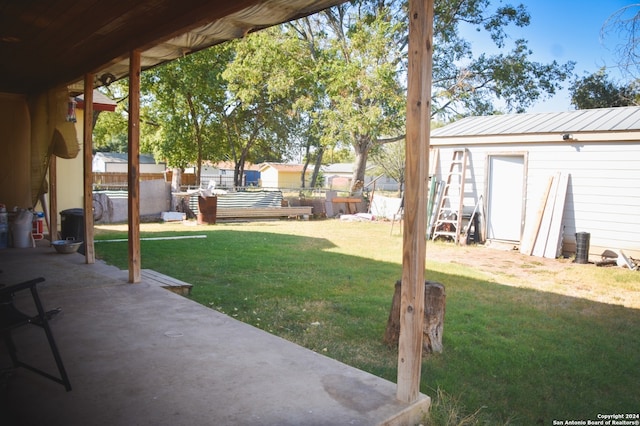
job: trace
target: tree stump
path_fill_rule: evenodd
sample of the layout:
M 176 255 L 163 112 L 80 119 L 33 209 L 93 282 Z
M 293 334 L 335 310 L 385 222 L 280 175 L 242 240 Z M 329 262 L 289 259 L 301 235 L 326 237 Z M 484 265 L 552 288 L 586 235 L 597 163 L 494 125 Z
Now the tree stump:
M 436 353 L 441 353 L 443 349 L 442 341 L 446 302 L 445 287 L 439 283 L 431 281 L 425 281 L 425 305 L 423 331 L 423 354 Z M 390 346 L 397 346 L 399 341 L 400 327 L 401 281 L 396 281 L 395 288 L 391 308 L 384 337 L 384 342 Z

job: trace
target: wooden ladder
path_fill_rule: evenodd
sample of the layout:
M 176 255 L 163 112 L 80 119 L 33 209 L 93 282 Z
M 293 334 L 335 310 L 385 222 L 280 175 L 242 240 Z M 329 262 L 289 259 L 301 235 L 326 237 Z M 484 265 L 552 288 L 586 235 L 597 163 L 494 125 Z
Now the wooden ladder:
M 447 177 L 441 198 L 439 202 L 432 238 L 434 240 L 440 236 L 450 237 L 458 245 L 460 237 L 462 229 L 462 219 L 464 195 L 464 185 L 466 177 L 466 173 L 468 156 L 468 149 L 453 151 L 452 159 Z

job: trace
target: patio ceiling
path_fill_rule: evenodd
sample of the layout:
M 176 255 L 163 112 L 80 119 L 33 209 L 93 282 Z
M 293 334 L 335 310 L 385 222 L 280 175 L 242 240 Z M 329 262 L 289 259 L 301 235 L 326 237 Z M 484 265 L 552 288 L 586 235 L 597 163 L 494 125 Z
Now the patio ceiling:
M 136 49 L 141 51 L 142 70 L 269 26 L 303 17 L 340 3 L 345 0 L 115 0 L 107 2 L 99 0 L 0 0 L 0 92 L 30 94 L 61 85 L 73 85 L 82 82 L 85 74 L 92 73 L 96 76 L 95 87 L 127 75 L 129 52 Z

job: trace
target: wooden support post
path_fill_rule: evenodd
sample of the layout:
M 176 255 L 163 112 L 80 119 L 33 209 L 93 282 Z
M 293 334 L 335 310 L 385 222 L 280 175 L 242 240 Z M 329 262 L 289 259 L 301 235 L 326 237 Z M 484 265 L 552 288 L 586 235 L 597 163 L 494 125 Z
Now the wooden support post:
M 58 216 L 57 193 L 57 157 L 52 154 L 49 165 L 49 220 L 48 224 L 49 230 L 49 239 L 51 242 L 58 239 Z
M 426 251 L 426 231 L 429 142 L 431 102 L 433 19 L 434 0 L 410 0 L 409 5 L 408 91 L 407 95 L 406 156 L 405 217 L 405 228 L 403 236 L 403 267 L 401 293 L 400 331 L 398 355 L 397 397 L 401 402 L 412 403 L 418 399 L 420 391 L 424 305 L 424 275 Z
M 86 74 L 84 81 L 84 99 L 85 103 L 83 121 L 83 169 L 84 173 L 83 182 L 84 235 L 85 247 L 85 263 L 90 264 L 95 263 L 94 237 L 93 204 L 93 200 L 92 189 L 93 185 L 92 166 L 92 149 L 93 119 L 93 90 L 94 74 Z
M 140 239 L 140 226 L 139 171 L 140 131 L 139 127 L 140 119 L 140 81 L 141 67 L 139 50 L 135 50 L 130 53 L 129 76 L 129 112 L 128 135 L 128 248 L 129 260 L 128 264 L 129 274 L 129 282 L 138 284 L 141 280 Z

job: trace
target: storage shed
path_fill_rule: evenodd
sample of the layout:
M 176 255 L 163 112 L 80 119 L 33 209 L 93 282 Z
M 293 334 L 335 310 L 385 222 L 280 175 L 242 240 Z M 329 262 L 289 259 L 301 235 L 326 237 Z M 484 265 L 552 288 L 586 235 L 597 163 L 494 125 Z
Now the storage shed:
M 261 186 L 264 188 L 287 188 L 289 189 L 301 187 L 301 178 L 304 167 L 302 164 L 268 163 L 261 164 L 259 169 L 261 182 Z M 305 183 L 308 183 L 312 171 L 312 167 L 308 167 L 305 174 Z
M 128 169 L 128 155 L 125 153 L 113 153 L 97 152 L 93 157 L 93 172 L 112 173 L 126 173 Z M 166 169 L 166 163 L 162 162 L 156 162 L 152 154 L 140 154 L 140 169 L 141 173 L 164 173 Z
M 559 245 L 558 254 L 571 255 L 576 252 L 576 235 L 589 237 L 589 256 L 596 261 L 605 249 L 622 250 L 629 256 L 640 259 L 640 107 L 622 107 L 553 113 L 538 113 L 469 117 L 435 130 L 431 134 L 431 159 L 436 180 L 446 182 L 456 151 L 466 151 L 463 193 L 463 211 L 468 215 L 477 206 L 483 216 L 482 229 L 488 241 L 500 241 L 516 245 L 531 244 L 532 230 L 548 231 L 550 224 L 544 221 L 542 213 L 555 206 L 555 219 L 558 223 Z M 559 183 L 559 195 L 566 189 L 563 197 L 552 198 Z

